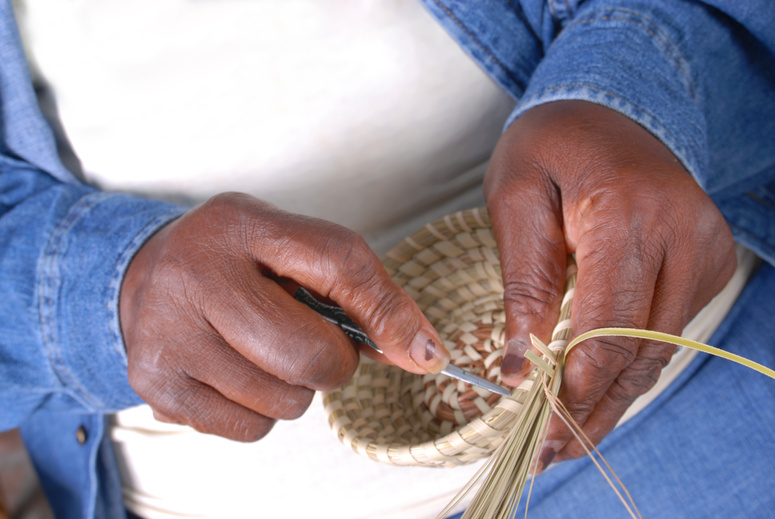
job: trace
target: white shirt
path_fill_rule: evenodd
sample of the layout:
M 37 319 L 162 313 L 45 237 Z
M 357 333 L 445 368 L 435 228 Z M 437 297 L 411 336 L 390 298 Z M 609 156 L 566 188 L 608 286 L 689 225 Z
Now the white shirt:
M 454 210 L 483 205 L 480 186 L 487 159 L 514 104 L 473 63 L 414 0 L 29 0 L 24 5 L 27 48 L 55 93 L 63 126 L 82 164 L 86 179 L 102 187 L 195 203 L 226 190 L 246 191 L 288 210 L 330 219 L 362 233 L 380 253 L 420 226 Z M 387 466 L 359 457 L 340 444 L 329 429 L 318 396 L 302 419 L 279 423 L 268 437 L 254 444 L 241 444 L 155 421 L 146 406 L 116 414 L 110 432 L 121 468 L 126 506 L 146 519 L 271 517 L 402 518 L 434 517 L 478 468 L 437 469 Z M 705 341 L 735 299 L 752 264 L 749 257 L 728 290 L 687 331 L 694 338 Z M 685 350 L 676 356 L 655 388 L 628 411 L 627 419 L 653 399 L 690 361 L 694 353 Z
M 363 233 L 372 246 L 381 253 L 420 226 L 457 209 L 483 205 L 481 182 L 487 159 L 514 104 L 455 44 L 415 0 L 72 0 L 26 0 L 27 43 L 39 69 L 54 89 L 62 123 L 89 181 L 104 188 L 135 192 L 154 197 L 200 201 L 227 189 L 248 192 L 288 210 L 330 219 Z M 338 517 L 433 517 L 472 475 L 475 465 L 452 470 L 388 466 L 362 458 L 341 445 L 329 429 L 318 398 L 301 420 L 278 423 L 266 438 L 254 444 L 241 444 L 154 421 L 147 406 L 117 414 L 111 432 L 122 472 L 125 500 L 130 510 L 149 519 L 180 517 Z

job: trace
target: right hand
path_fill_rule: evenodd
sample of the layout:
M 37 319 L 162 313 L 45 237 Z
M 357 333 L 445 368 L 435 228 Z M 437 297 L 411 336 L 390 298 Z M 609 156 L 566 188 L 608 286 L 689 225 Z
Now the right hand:
M 529 374 L 533 364 L 525 357 L 530 331 L 548 344 L 563 299 L 566 255 L 575 254 L 578 271 L 571 321 L 574 336 L 599 328 L 622 327 L 656 330 L 676 335 L 724 286 L 735 271 L 736 258 L 732 234 L 720 211 L 667 147 L 640 125 L 612 109 L 586 101 L 566 100 L 539 105 L 522 115 L 504 133 L 493 155 L 485 180 L 486 196 L 499 249 L 505 289 L 507 346 L 500 374 L 506 384 L 516 386 Z M 595 445 L 612 430 L 633 401 L 652 387 L 675 350 L 672 345 L 619 337 L 608 337 L 582 342 L 567 355 L 559 396 L 573 418 Z M 561 420 L 553 418 L 546 433 L 540 466 L 585 455 L 586 450 Z
M 339 304 L 382 350 L 387 361 L 418 375 L 442 370 L 450 358 L 438 335 L 411 298 L 392 281 L 378 259 L 359 235 L 333 223 L 289 213 L 244 194 L 218 195 L 164 227 L 143 246 L 131 262 L 122 285 L 120 300 L 121 325 L 127 351 L 129 381 L 136 393 L 150 405 L 157 419 L 191 426 L 200 431 L 240 441 L 255 441 L 267 434 L 277 419 L 292 419 L 301 415 L 309 405 L 315 390 L 330 390 L 348 382 L 358 363 L 357 349 L 342 331 L 290 296 L 275 280 L 287 279 Z

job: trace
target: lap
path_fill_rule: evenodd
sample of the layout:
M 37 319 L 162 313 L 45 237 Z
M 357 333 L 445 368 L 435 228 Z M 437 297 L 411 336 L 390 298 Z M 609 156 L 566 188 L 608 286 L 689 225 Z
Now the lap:
M 655 401 L 637 416 L 612 433 L 599 448 L 628 489 L 644 517 L 694 518 L 699 517 L 770 517 L 775 507 L 775 496 L 770 487 L 775 478 L 775 466 L 771 454 L 772 439 L 775 433 L 775 381 L 729 361 L 700 354 L 691 366 Z M 529 506 L 528 518 L 559 517 L 627 517 L 626 510 L 593 464 L 586 458 L 557 465 L 535 479 Z M 775 268 L 765 264 L 759 269 L 711 340 L 711 344 L 739 354 L 768 366 L 775 366 L 775 299 Z M 524 517 L 524 500 L 515 517 Z

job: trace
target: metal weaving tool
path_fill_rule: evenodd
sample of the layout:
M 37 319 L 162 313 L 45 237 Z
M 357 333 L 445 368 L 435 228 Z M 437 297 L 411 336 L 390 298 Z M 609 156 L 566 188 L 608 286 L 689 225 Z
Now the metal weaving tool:
M 367 345 L 380 353 L 384 353 L 380 349 L 357 324 L 348 317 L 342 308 L 324 303 L 318 300 L 304 288 L 300 287 L 296 291 L 295 298 L 316 312 L 328 321 L 337 325 L 352 339 L 357 343 Z M 491 392 L 505 396 L 511 396 L 511 391 L 451 364 L 448 365 L 441 373 L 475 386 L 482 388 Z

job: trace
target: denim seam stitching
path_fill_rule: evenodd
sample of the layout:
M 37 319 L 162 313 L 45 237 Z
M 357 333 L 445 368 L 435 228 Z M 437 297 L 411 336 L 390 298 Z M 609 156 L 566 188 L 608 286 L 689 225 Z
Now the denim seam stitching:
M 753 191 L 748 191 L 746 194 L 753 200 L 761 205 L 766 209 L 772 212 L 775 212 L 775 205 L 763 199 L 759 196 Z
M 558 0 L 547 0 L 546 2 L 549 8 L 553 19 L 561 24 L 566 21 L 573 17 L 573 11 L 568 1 L 569 0 L 561 0 L 565 7 L 565 14 L 561 17 L 558 12 L 556 4 L 558 3 Z
M 554 0 L 547 0 L 547 2 L 550 12 L 551 15 L 554 20 L 558 20 L 558 17 L 556 9 Z
M 76 390 L 84 399 L 95 407 L 100 407 L 98 402 L 79 382 L 68 369 L 61 356 L 58 347 L 53 316 L 56 311 L 56 304 L 53 292 L 59 285 L 54 274 L 67 234 L 78 221 L 93 207 L 102 199 L 107 197 L 104 193 L 89 193 L 83 197 L 71 208 L 63 221 L 55 228 L 48 246 L 44 254 L 48 257 L 42 266 L 43 270 L 42 283 L 40 291 L 40 312 L 42 333 L 45 347 L 55 373 L 64 387 L 69 387 Z M 96 376 L 88 366 L 86 368 L 92 376 Z M 49 252 L 53 248 L 49 257 Z
M 619 21 L 631 24 L 644 30 L 656 41 L 660 44 L 669 59 L 678 70 L 683 77 L 687 85 L 691 97 L 695 98 L 695 88 L 691 77 L 687 70 L 687 63 L 678 50 L 667 38 L 661 35 L 653 28 L 656 24 L 641 14 L 636 12 L 623 9 L 616 10 L 630 16 L 600 15 L 587 18 L 578 21 L 573 25 L 588 25 L 598 21 Z
M 627 99 L 617 94 L 591 84 L 579 83 L 573 83 L 575 84 L 559 85 L 545 88 L 537 92 L 531 96 L 531 100 L 539 100 L 545 94 L 564 89 L 569 89 L 588 88 L 613 97 L 627 104 L 634 110 L 650 120 L 657 126 L 661 128 L 675 143 L 681 142 L 663 125 L 659 122 L 657 118 L 632 103 Z M 683 145 L 678 144 L 681 150 L 687 151 Z
M 179 209 L 171 209 L 155 218 L 141 229 L 128 244 L 117 260 L 114 267 L 114 273 L 125 272 L 126 267 L 142 245 L 146 242 L 149 236 L 157 232 L 161 226 L 180 216 L 183 210 Z M 111 284 L 107 295 L 108 299 L 106 303 L 108 316 L 111 323 L 109 327 L 114 349 L 120 354 L 126 355 L 125 346 L 123 340 L 123 334 L 120 328 L 120 318 L 117 305 L 114 304 L 114 293 L 119 298 L 123 276 L 115 275 L 111 279 Z M 118 322 L 118 327 L 114 326 Z
M 522 86 L 521 84 L 494 54 L 478 39 L 474 35 L 459 19 L 451 10 L 451 9 L 441 3 L 441 0 L 434 0 L 438 7 L 442 9 L 464 32 L 500 69 L 504 72 L 509 79 L 517 85 Z
M 543 103 L 542 98 L 556 91 L 567 89 L 575 89 L 586 88 L 612 97 L 622 102 L 653 124 L 655 129 L 645 128 L 653 135 L 657 129 L 662 131 L 670 140 L 668 147 L 679 159 L 683 166 L 696 179 L 696 172 L 692 166 L 700 166 L 694 163 L 694 157 L 690 150 L 679 140 L 655 117 L 616 93 L 611 92 L 591 84 L 577 83 L 578 84 L 560 85 L 547 87 L 536 92 L 528 97 L 524 97 L 520 100 L 520 104 L 506 123 L 506 128 L 511 125 L 514 121 L 526 112 L 526 108 L 530 109 Z M 646 126 L 632 116 L 624 115 L 641 125 Z

